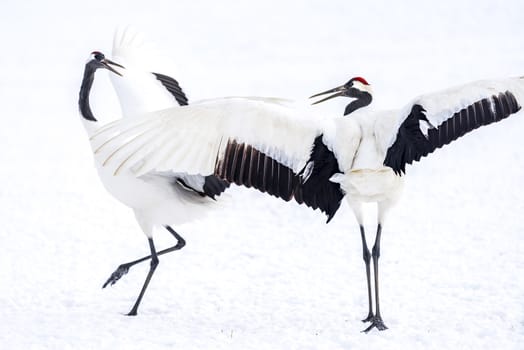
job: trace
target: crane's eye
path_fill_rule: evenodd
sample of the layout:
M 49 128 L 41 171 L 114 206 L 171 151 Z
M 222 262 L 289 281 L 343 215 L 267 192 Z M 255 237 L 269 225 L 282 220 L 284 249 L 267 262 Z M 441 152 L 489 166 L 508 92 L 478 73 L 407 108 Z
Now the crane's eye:
M 98 61 L 102 61 L 105 57 L 103 53 L 96 51 L 92 52 L 91 55 L 92 59 L 94 59 Z

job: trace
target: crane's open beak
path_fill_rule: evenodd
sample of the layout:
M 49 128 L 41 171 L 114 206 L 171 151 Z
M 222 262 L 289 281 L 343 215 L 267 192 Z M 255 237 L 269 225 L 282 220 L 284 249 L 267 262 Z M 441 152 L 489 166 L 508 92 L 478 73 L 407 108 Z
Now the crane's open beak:
M 323 95 L 331 93 L 333 93 L 333 94 L 320 100 L 313 103 L 311 104 L 314 105 L 320 103 L 339 96 L 346 96 L 347 89 L 345 85 L 344 85 L 328 90 L 314 95 L 308 98 L 314 98 Z
M 112 72 L 120 76 L 122 76 L 123 75 L 111 66 L 111 65 L 124 69 L 125 69 L 125 67 L 119 64 L 108 59 L 103 59 L 101 62 L 102 66 Z

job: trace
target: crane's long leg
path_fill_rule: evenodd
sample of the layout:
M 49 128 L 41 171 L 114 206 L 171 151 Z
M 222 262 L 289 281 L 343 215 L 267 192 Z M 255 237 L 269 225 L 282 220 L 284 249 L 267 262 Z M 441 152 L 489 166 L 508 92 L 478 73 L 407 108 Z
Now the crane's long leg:
M 366 241 L 364 226 L 360 225 L 361 238 L 362 242 L 363 253 L 363 257 L 366 267 L 367 286 L 368 294 L 368 300 L 369 310 L 368 314 L 366 318 L 361 321 L 365 322 L 372 321 L 374 317 L 372 306 L 372 294 L 371 285 L 370 268 L 371 254 L 368 248 Z
M 150 268 L 143 285 L 139 295 L 132 309 L 127 315 L 129 316 L 133 316 L 137 315 L 137 311 L 141 301 L 152 277 L 159 263 L 158 255 L 155 249 L 153 239 L 148 237 L 148 240 L 151 252 L 151 261 Z
M 385 325 L 382 319 L 380 311 L 379 296 L 379 290 L 378 267 L 378 260 L 380 256 L 380 244 L 381 232 L 382 228 L 379 222 L 377 229 L 377 233 L 375 243 L 372 249 L 372 254 L 374 269 L 375 294 L 376 308 L 376 312 L 374 317 L 370 326 L 363 331 L 368 332 L 375 327 L 379 330 L 383 330 L 388 329 Z
M 151 259 L 152 255 L 149 255 L 127 263 L 122 264 L 115 270 L 104 284 L 102 288 L 104 288 L 108 285 L 112 285 L 116 283 L 120 278 L 128 272 L 131 267 L 137 264 L 147 260 Z M 186 243 L 184 239 L 175 231 L 171 227 L 166 225 L 165 228 L 177 239 L 177 243 L 173 246 L 169 248 L 159 251 L 156 255 L 158 256 L 178 250 L 182 249 Z

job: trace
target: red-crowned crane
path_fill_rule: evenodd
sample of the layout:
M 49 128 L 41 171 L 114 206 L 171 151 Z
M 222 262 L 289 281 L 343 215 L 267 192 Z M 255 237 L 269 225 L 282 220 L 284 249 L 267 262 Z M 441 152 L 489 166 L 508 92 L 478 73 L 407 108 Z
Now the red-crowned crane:
M 172 227 L 189 221 L 195 218 L 194 213 L 199 213 L 198 218 L 206 208 L 213 208 L 215 200 L 229 187 L 229 183 L 212 175 L 204 176 L 182 172 L 174 173 L 150 174 L 150 179 L 125 178 L 116 181 L 99 168 L 99 175 L 107 190 L 129 206 L 134 209 L 136 218 L 148 239 L 151 255 L 119 265 L 103 285 L 103 288 L 114 284 L 136 264 L 151 259 L 151 267 L 138 297 L 134 305 L 128 315 L 136 315 L 141 301 L 151 278 L 158 264 L 158 255 L 179 250 L 185 246 L 185 241 Z M 147 70 L 147 62 L 154 62 L 155 57 L 159 57 L 153 46 L 144 41 L 143 35 L 131 28 L 126 28 L 115 31 L 112 56 L 122 64 L 118 64 L 106 58 L 104 54 L 98 51 L 93 52 L 90 59 L 86 65 L 79 98 L 79 106 L 86 128 L 91 129 L 98 123 L 91 110 L 89 96 L 95 73 L 98 68 L 106 68 L 113 72 L 111 79 L 120 101 L 123 116 L 136 115 L 171 107 L 188 105 L 188 99 L 176 80 L 167 75 Z M 156 252 L 153 241 L 153 225 L 163 227 L 175 237 L 177 243 L 169 248 Z M 120 68 L 120 73 L 113 69 L 111 65 Z M 159 197 L 155 197 L 155 193 L 164 193 Z M 144 199 L 142 206 L 136 203 Z M 195 206 L 201 209 L 196 210 Z

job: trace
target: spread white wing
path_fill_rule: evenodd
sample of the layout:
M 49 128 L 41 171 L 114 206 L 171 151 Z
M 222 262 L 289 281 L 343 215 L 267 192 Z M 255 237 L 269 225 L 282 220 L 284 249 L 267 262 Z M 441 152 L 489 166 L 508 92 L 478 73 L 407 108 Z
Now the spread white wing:
M 308 108 L 292 108 L 279 100 L 238 98 L 224 98 L 155 112 L 132 118 L 126 118 L 109 124 L 94 132 L 90 138 L 97 166 L 109 168 L 116 177 L 123 173 L 132 174 L 137 177 L 152 173 L 168 172 L 207 175 L 215 174 L 231 182 L 260 190 L 287 200 L 294 198 L 300 203 L 323 210 L 331 217 L 337 209 L 343 196 L 339 184 L 330 182 L 329 178 L 339 170 L 336 159 L 323 141 L 322 135 L 334 127 L 333 120 L 313 115 Z M 309 161 L 311 165 L 308 175 L 312 189 L 303 190 L 301 178 Z M 322 155 L 322 167 L 315 173 L 314 164 L 316 154 Z
M 253 100 L 241 98 L 227 98 L 208 101 L 184 107 L 163 110 L 133 118 L 127 118 L 109 124 L 96 131 L 91 137 L 91 141 L 96 160 L 101 166 L 111 167 L 116 175 L 124 171 L 129 171 L 138 176 L 154 171 L 170 171 L 206 175 L 214 173 L 216 161 L 224 158 L 225 149 L 229 141 L 246 144 L 261 152 L 297 172 L 304 166 L 310 155 L 314 139 L 322 133 L 322 119 L 310 117 L 307 113 L 300 115 L 295 109 L 262 100 Z

